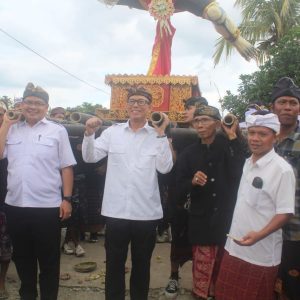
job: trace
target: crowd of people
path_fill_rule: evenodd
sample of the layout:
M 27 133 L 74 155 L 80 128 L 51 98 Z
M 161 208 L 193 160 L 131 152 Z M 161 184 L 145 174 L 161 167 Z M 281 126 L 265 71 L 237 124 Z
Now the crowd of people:
M 38 298 L 37 283 L 41 300 L 56 300 L 59 288 L 60 252 L 82 256 L 86 253 L 79 241 L 85 232 L 89 232 L 90 242 L 96 241 L 98 232 L 105 226 L 106 273 L 105 286 L 105 299 L 110 300 L 125 300 L 125 267 L 129 245 L 131 251 L 130 300 L 147 300 L 149 290 L 151 258 L 162 224 L 170 223 L 172 235 L 170 247 L 170 277 L 165 290 L 166 298 L 177 298 L 180 280 L 180 269 L 185 262 L 192 260 L 193 292 L 195 299 L 244 300 L 300 299 L 300 129 L 298 122 L 300 107 L 300 89 L 289 77 L 282 77 L 273 87 L 270 110 L 253 105 L 245 114 L 246 129 L 242 132 L 235 117 L 229 125 L 223 122 L 219 110 L 202 97 L 191 97 L 184 102 L 186 131 L 192 138 L 178 142 L 169 129 L 170 121 L 167 115 L 162 113 L 162 123 L 149 125 L 147 117 L 152 110 L 152 94 L 143 87 L 128 88 L 127 103 L 128 121 L 123 123 L 115 123 L 98 133 L 104 122 L 96 116 L 87 120 L 83 136 L 75 139 L 70 137 L 62 123 L 54 121 L 64 119 L 66 112 L 60 107 L 53 109 L 48 118 L 49 96 L 44 89 L 31 83 L 27 84 L 22 98 L 16 100 L 15 109 L 22 111 L 16 118 L 9 118 L 6 107 L 0 107 L 0 264 L 0 299 L 9 298 L 5 286 L 5 276 L 12 257 L 21 283 L 19 293 L 22 300 L 34 300 Z M 66 235 L 61 247 L 61 227 L 67 227 Z

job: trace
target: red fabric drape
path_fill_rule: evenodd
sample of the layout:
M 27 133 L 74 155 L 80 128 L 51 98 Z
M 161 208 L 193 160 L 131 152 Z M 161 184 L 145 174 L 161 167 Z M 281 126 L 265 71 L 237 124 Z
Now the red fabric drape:
M 149 69 L 147 75 L 170 75 L 171 71 L 171 54 L 172 40 L 176 30 L 172 25 L 168 18 L 167 22 L 172 33 L 167 32 L 164 28 L 161 30 L 160 24 L 161 23 L 157 22 L 156 31 L 156 35 L 155 40 L 152 51 L 152 57 Z

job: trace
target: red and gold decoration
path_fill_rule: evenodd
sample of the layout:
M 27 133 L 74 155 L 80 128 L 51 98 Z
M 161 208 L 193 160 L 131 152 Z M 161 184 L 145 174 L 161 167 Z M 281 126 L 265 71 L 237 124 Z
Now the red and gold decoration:
M 126 113 L 127 93 L 127 88 L 138 85 L 142 86 L 151 92 L 153 98 L 152 103 L 152 111 L 158 111 L 165 112 L 168 114 L 171 121 L 182 122 L 183 118 L 182 114 L 184 110 L 184 100 L 192 96 L 196 96 L 200 95 L 197 76 L 156 76 L 134 75 L 107 75 L 105 79 L 105 83 L 111 86 L 111 93 L 110 110 L 98 110 L 96 114 L 105 119 L 122 121 L 127 119 L 128 117 Z
M 158 20 L 160 29 L 161 36 L 164 29 L 169 35 L 172 35 L 172 31 L 170 25 L 170 18 L 173 14 L 175 11 L 174 5 L 172 0 L 152 0 L 149 5 L 149 11 L 150 15 L 154 17 L 155 20 Z
M 152 51 L 152 57 L 149 69 L 147 75 L 170 75 L 171 71 L 171 54 L 172 40 L 176 30 L 172 25 L 170 21 L 170 18 L 173 14 L 175 10 L 174 5 L 172 0 L 148 0 L 148 8 L 149 12 L 157 21 L 156 31 L 156 35 Z

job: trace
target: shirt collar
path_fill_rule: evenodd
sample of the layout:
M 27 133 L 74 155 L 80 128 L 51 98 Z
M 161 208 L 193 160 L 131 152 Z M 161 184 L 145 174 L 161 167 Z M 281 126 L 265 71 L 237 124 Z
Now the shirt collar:
M 148 122 L 148 121 L 147 119 L 143 127 L 138 130 L 140 130 L 144 129 L 148 132 L 149 132 L 154 128 L 150 126 Z M 125 124 L 125 129 L 131 129 L 129 121 L 131 120 L 127 120 L 127 122 Z
M 276 154 L 275 150 L 274 149 L 273 147 L 269 152 L 259 159 L 254 163 L 252 163 L 252 155 L 250 158 L 250 164 L 254 165 L 253 166 L 257 165 L 259 168 L 263 168 L 265 166 L 273 159 Z
M 38 126 L 38 125 L 43 123 L 44 124 L 51 123 L 50 121 L 45 118 L 47 117 L 44 117 L 44 118 L 36 123 L 33 127 Z M 26 120 L 20 122 L 18 123 L 19 125 L 17 126 L 23 126 L 27 125 L 27 124 Z

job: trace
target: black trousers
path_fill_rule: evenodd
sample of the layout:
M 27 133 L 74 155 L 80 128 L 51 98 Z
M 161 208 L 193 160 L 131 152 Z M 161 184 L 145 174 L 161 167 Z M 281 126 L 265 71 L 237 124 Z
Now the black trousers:
M 40 293 L 40 300 L 56 300 L 58 292 L 60 264 L 60 229 L 59 208 L 23 208 L 6 205 L 5 210 L 7 217 L 8 231 L 12 240 L 13 250 L 13 258 L 21 283 L 21 287 L 19 291 L 22 300 L 35 300 L 37 297 L 37 280 L 38 264 L 40 271 L 39 277 Z
M 125 265 L 127 257 L 129 242 L 131 245 L 131 251 L 132 267 L 130 281 L 130 294 L 131 300 L 147 300 L 148 296 L 150 277 L 150 262 L 156 239 L 156 229 L 158 221 L 157 220 L 149 221 L 138 221 L 110 218 L 106 218 L 106 234 L 105 238 L 106 258 L 106 271 L 105 290 L 106 300 L 125 300 Z

